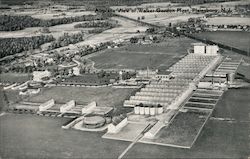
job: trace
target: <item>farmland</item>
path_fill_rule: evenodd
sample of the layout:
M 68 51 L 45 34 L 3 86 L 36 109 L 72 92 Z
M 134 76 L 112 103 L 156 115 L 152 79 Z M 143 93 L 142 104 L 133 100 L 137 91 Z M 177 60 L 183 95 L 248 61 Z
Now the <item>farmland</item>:
M 112 49 L 108 50 L 97 56 L 90 58 L 91 60 L 95 62 L 95 67 L 99 69 L 144 69 L 148 67 L 155 69 L 160 68 L 167 68 L 171 65 L 177 61 L 184 55 L 187 53 L 187 49 L 189 48 L 191 43 L 196 41 L 186 38 L 177 38 L 173 39 L 166 39 L 161 43 L 141 45 L 136 44 L 132 44 L 127 46 L 116 49 Z
M 217 43 L 219 43 L 230 46 L 246 51 L 248 51 L 249 47 L 250 39 L 250 33 L 248 32 L 237 32 L 221 31 L 218 31 L 214 32 L 204 32 L 193 35 L 195 36 L 202 39 L 205 39 L 213 41 Z
M 140 18 L 144 16 L 145 18 L 141 20 L 144 22 L 160 25 L 165 26 L 163 25 L 168 26 L 170 22 L 172 24 L 173 24 L 181 22 L 187 22 L 189 18 L 196 18 L 205 16 L 202 14 L 191 14 L 173 13 L 143 13 L 131 12 L 127 13 L 117 13 L 120 15 L 137 20 L 139 16 Z
M 65 103 L 71 100 L 75 100 L 78 104 L 87 104 L 93 101 L 96 101 L 98 106 L 122 106 L 124 100 L 129 97 L 130 94 L 134 91 L 136 90 L 132 89 L 118 89 L 110 87 L 93 88 L 89 88 L 85 87 L 84 88 L 74 87 L 54 87 L 50 88 L 45 88 L 36 96 L 34 96 L 28 99 L 27 100 L 31 102 L 36 102 L 40 103 L 41 102 L 45 102 L 52 98 L 57 102 L 60 103 Z

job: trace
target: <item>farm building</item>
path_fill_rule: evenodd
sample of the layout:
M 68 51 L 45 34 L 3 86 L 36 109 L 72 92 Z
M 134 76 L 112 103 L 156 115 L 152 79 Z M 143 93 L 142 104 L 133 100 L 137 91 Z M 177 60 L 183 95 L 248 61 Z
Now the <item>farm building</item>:
M 194 54 L 201 54 L 212 55 L 216 55 L 218 53 L 219 49 L 220 48 L 216 45 L 209 45 L 202 43 L 193 43 L 194 49 Z
M 108 133 L 116 133 L 120 131 L 123 127 L 127 125 L 128 121 L 127 116 L 123 115 L 119 115 L 121 116 L 115 117 L 112 119 L 112 123 L 108 125 Z
M 51 77 L 51 71 L 50 73 L 47 69 L 46 71 L 34 71 L 33 74 L 33 81 L 39 82 L 43 81 L 44 78 Z

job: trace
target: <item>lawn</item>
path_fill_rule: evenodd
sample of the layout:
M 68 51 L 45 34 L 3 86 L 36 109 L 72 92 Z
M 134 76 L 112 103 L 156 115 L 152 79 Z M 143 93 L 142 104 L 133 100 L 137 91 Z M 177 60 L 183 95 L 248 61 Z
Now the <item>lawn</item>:
M 230 31 L 217 31 L 213 32 L 205 32 L 194 34 L 194 36 L 198 37 L 198 38 L 210 40 L 215 42 L 230 46 L 240 49 L 244 51 L 248 51 L 249 50 L 250 36 L 250 32 Z
M 95 67 L 99 69 L 145 69 L 148 67 L 153 69 L 162 68 L 167 68 L 176 62 L 187 53 L 187 49 L 192 46 L 190 44 L 196 41 L 186 38 L 176 38 L 174 39 L 166 39 L 161 43 L 142 45 L 137 44 L 133 44 L 116 49 L 111 49 L 107 50 L 101 54 L 98 55 L 91 58 L 89 58 L 95 62 Z
M 65 83 L 71 83 L 78 84 L 95 85 L 103 85 L 111 83 L 110 80 L 113 79 L 115 80 L 119 78 L 117 73 L 107 73 L 99 74 L 95 74 L 85 73 L 87 74 L 83 74 L 79 76 L 75 76 L 64 79 L 66 80 L 62 82 Z
M 77 87 L 53 87 L 51 88 L 46 88 L 41 91 L 41 93 L 26 100 L 32 102 L 45 102 L 52 98 L 58 103 L 65 103 L 71 100 L 75 100 L 77 104 L 87 104 L 93 101 L 96 101 L 98 106 L 117 106 L 119 107 L 123 105 L 123 101 L 128 98 L 132 92 L 136 90 L 134 89 L 118 89 L 110 87 L 95 88 Z
M 161 129 L 158 133 L 156 139 L 143 139 L 143 141 L 149 142 L 153 142 L 163 144 L 169 144 L 178 146 L 191 147 L 197 136 L 202 128 L 203 125 L 208 117 L 210 113 L 210 111 L 199 110 L 195 110 L 187 109 L 187 112 L 179 112 L 177 115 L 169 125 Z

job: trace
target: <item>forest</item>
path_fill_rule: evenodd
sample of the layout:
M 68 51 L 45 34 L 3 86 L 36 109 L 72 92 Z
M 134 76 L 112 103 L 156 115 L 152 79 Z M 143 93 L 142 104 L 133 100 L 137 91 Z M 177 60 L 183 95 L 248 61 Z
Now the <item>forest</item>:
M 19 53 L 23 51 L 27 51 L 31 49 L 35 49 L 39 48 L 39 46 L 45 43 L 50 42 L 54 40 L 53 36 L 49 35 L 43 35 L 41 36 L 28 37 L 14 38 L 0 38 L 0 58 L 2 58 L 6 56 L 13 55 L 17 53 Z
M 12 31 L 21 30 L 30 27 L 48 27 L 63 24 L 67 24 L 75 22 L 85 21 L 102 20 L 106 19 L 108 17 L 103 14 L 98 14 L 96 15 L 87 15 L 72 17 L 66 17 L 62 18 L 45 20 L 41 19 L 37 19 L 30 16 L 25 15 L 27 16 L 8 15 L 0 15 L 0 31 Z

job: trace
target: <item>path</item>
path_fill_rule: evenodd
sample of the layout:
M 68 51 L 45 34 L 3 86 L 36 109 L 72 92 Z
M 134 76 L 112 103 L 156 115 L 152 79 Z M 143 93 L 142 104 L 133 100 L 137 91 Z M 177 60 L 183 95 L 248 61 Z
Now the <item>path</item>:
M 118 158 L 118 159 L 122 159 L 129 150 L 143 137 L 146 132 L 152 128 L 154 124 L 148 124 L 146 128 L 134 139 L 135 140 L 131 142 L 133 143 L 129 144 L 129 145 L 120 155 Z

